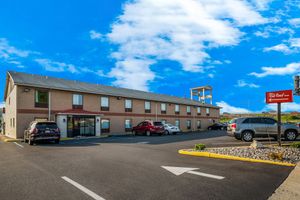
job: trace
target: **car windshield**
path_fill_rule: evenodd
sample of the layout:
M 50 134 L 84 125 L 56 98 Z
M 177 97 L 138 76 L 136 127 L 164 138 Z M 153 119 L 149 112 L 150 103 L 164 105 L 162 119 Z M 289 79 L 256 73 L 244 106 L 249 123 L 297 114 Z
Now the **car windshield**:
M 47 128 L 52 129 L 56 129 L 57 128 L 57 124 L 55 123 L 51 123 L 47 122 L 49 123 L 44 122 L 42 123 L 37 123 L 36 126 L 37 129 L 46 129 Z
M 229 121 L 229 124 L 236 123 L 236 119 L 233 119 Z
M 156 126 L 163 126 L 162 122 L 154 122 L 153 124 Z

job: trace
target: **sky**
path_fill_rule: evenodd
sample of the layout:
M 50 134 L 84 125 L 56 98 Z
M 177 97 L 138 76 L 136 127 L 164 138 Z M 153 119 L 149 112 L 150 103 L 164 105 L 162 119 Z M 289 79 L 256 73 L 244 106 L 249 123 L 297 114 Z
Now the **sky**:
M 73 0 L 46 0 L 42 1 L 34 0 L 0 0 L 0 89 L 0 108 L 3 104 L 6 71 L 10 70 L 51 76 L 81 81 L 135 89 L 189 98 L 189 88 L 207 85 L 213 86 L 213 104 L 223 107 L 222 112 L 238 113 L 257 112 L 274 110 L 276 105 L 265 104 L 265 92 L 270 91 L 293 89 L 293 76 L 300 73 L 300 0 L 116 0 L 110 1 L 88 0 L 83 1 Z M 295 97 L 293 103 L 283 105 L 283 111 L 300 111 L 300 97 Z

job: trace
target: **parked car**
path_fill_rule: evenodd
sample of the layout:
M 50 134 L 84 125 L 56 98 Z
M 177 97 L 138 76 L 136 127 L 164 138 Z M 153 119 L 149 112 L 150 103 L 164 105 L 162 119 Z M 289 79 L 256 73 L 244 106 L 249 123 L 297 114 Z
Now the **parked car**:
M 221 123 L 215 123 L 215 124 L 208 126 L 208 130 L 226 130 L 227 128 L 227 126 L 225 124 Z
M 165 123 L 167 124 L 164 124 L 165 134 L 167 135 L 172 134 L 174 135 L 182 131 L 178 128 L 179 127 L 173 125 L 169 123 Z
M 60 131 L 56 123 L 51 121 L 42 122 L 34 121 L 32 122 L 31 122 L 27 130 L 24 131 L 24 140 L 25 144 L 27 142 L 31 145 L 32 145 L 37 141 L 43 140 L 44 141 L 53 141 L 57 144 L 59 143 L 60 139 Z
M 246 117 L 244 118 L 236 118 L 230 121 L 227 128 L 228 135 L 233 136 L 237 139 L 249 142 L 253 140 L 253 138 L 258 137 L 272 137 L 276 139 L 277 137 L 277 122 L 275 119 L 266 117 Z M 300 128 L 293 124 L 282 124 L 281 129 L 281 137 L 283 137 L 287 140 L 291 141 L 295 140 L 298 136 L 300 132 Z
M 155 122 L 147 120 L 140 123 L 136 126 L 132 128 L 132 134 L 135 135 L 145 135 L 149 136 L 153 134 L 163 135 L 165 131 L 164 126 L 162 122 Z

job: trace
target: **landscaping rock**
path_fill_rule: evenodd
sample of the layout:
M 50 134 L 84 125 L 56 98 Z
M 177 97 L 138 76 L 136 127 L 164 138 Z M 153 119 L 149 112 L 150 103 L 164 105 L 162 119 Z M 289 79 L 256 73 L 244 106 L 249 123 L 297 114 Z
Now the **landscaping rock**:
M 257 149 L 265 147 L 263 145 L 263 144 L 255 140 L 251 143 L 250 147 L 253 148 Z

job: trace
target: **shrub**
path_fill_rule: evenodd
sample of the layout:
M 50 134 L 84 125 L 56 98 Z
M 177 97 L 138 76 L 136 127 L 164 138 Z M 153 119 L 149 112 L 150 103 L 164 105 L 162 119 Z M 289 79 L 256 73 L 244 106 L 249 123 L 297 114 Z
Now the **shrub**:
M 195 144 L 195 148 L 193 149 L 198 150 L 204 150 L 206 148 L 205 144 Z
M 295 142 L 291 144 L 290 147 L 295 148 L 300 148 L 300 142 Z
M 274 160 L 278 160 L 282 161 L 283 159 L 283 152 L 278 153 L 274 152 L 270 152 L 269 154 L 269 158 Z

